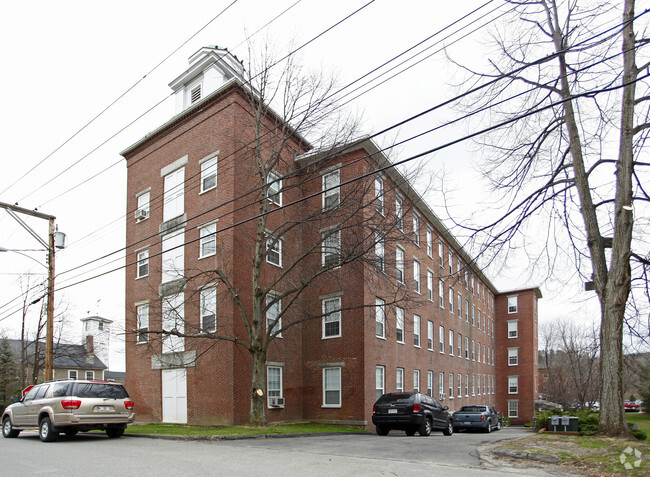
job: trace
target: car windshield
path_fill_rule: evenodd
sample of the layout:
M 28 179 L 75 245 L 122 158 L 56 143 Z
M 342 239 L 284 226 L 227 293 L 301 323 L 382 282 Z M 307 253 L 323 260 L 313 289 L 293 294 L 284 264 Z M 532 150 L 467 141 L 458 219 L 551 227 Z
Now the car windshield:
M 460 410 L 459 412 L 475 413 L 479 413 L 487 411 L 485 410 L 487 409 L 483 406 L 463 406 Z
M 78 397 L 97 398 L 109 398 L 116 399 L 129 398 L 123 386 L 118 385 L 99 383 L 77 383 L 75 386 L 74 395 Z
M 377 402 L 378 404 L 393 403 L 410 403 L 413 393 L 394 393 L 392 394 L 387 394 L 382 396 Z

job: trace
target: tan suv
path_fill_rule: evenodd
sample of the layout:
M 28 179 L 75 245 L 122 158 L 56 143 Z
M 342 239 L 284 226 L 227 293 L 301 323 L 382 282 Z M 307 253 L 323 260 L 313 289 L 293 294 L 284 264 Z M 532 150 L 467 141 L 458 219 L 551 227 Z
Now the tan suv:
M 124 387 L 120 383 L 97 381 L 61 380 L 47 382 L 33 386 L 22 398 L 12 397 L 13 404 L 7 407 L 2 416 L 3 437 L 8 438 L 17 437 L 22 430 L 38 428 L 40 439 L 44 442 L 55 441 L 61 431 L 70 437 L 76 435 L 79 431 L 104 430 L 111 439 L 122 436 L 128 423 L 134 422 L 134 404 L 130 399 Z

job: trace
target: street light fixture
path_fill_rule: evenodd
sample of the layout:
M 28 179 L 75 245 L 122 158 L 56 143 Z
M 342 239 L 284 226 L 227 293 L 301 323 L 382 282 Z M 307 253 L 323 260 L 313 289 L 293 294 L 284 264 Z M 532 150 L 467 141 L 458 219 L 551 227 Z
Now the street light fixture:
M 9 204 L 0 202 L 0 208 L 4 208 L 7 212 L 13 218 L 40 243 L 48 250 L 48 290 L 46 338 L 45 367 L 45 380 L 53 380 L 53 371 L 52 367 L 53 359 L 54 284 L 54 270 L 55 248 L 61 249 L 65 247 L 65 234 L 58 231 L 54 224 L 55 216 L 50 215 Z M 48 234 L 48 240 L 46 243 L 18 214 L 18 213 L 48 220 L 49 227 Z

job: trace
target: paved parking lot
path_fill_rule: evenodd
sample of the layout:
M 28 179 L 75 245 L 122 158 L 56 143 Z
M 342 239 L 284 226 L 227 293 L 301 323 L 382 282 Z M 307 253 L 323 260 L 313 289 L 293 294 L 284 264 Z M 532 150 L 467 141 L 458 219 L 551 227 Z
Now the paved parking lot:
M 157 476 L 206 475 L 248 476 L 253 475 L 273 476 L 308 475 L 316 477 L 333 475 L 342 476 L 379 475 L 401 476 L 426 475 L 454 472 L 460 475 L 502 475 L 507 472 L 522 475 L 550 475 L 536 472 L 525 473 L 518 469 L 502 469 L 481 463 L 477 451 L 480 446 L 506 439 L 527 435 L 530 430 L 510 428 L 489 434 L 477 433 L 457 433 L 448 438 L 437 432 L 428 437 L 409 437 L 399 432 L 391 432 L 386 438 L 371 434 L 249 439 L 226 441 L 186 441 L 128 437 L 109 439 L 102 435 L 79 434 L 75 439 L 61 438 L 55 443 L 42 443 L 35 432 L 24 432 L 18 439 L 0 439 L 0 454 L 2 458 L 2 472 L 3 476 L 46 475 L 65 475 L 70 477 L 106 474 L 112 468 L 122 476 L 153 474 Z

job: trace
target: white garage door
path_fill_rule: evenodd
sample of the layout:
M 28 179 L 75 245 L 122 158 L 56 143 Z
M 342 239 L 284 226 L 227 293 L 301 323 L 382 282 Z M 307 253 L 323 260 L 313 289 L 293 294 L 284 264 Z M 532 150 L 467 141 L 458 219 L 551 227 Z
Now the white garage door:
M 162 394 L 163 416 L 163 422 L 168 423 L 176 423 L 187 424 L 187 396 L 186 369 L 181 368 L 179 369 L 170 369 L 162 370 Z

